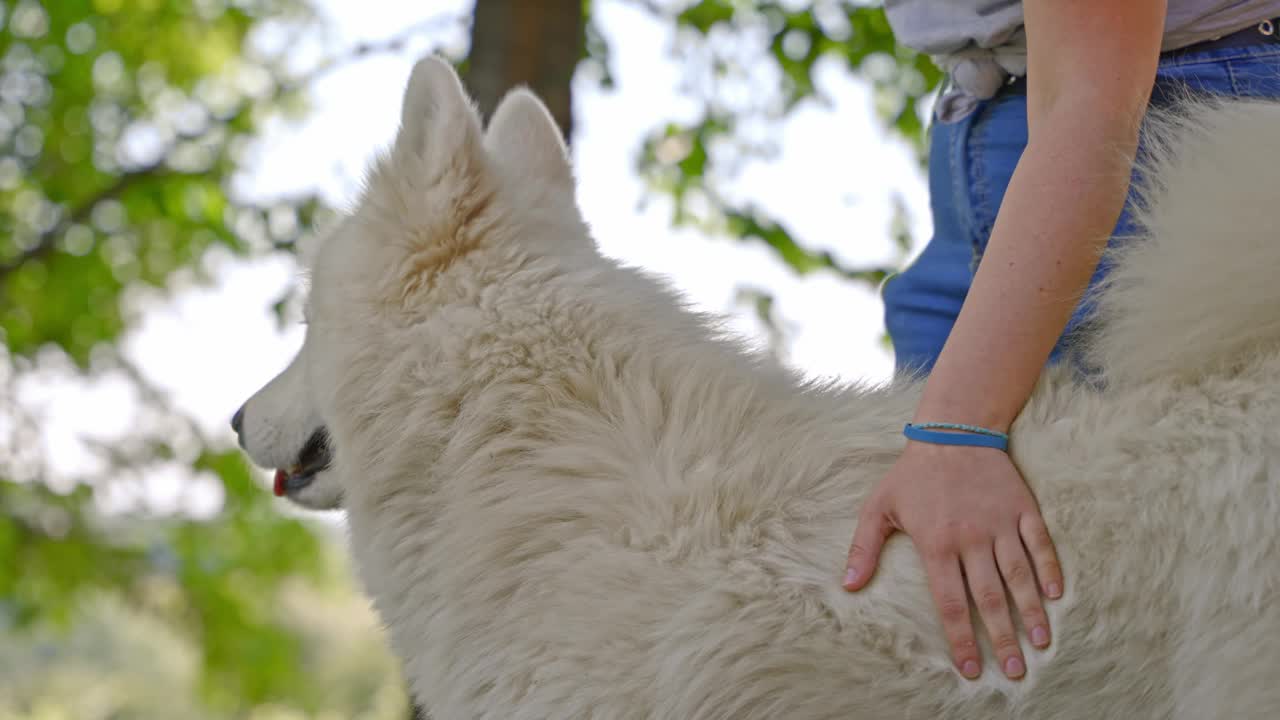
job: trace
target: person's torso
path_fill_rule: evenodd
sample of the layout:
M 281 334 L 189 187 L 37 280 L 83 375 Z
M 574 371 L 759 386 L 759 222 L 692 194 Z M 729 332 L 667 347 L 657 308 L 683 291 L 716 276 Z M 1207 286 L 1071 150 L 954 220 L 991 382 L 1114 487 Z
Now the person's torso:
M 1009 78 L 1026 73 L 1026 45 L 1021 0 L 884 0 L 887 18 L 899 43 L 930 56 L 948 75 L 957 94 L 979 99 L 992 97 Z M 1169 0 L 1162 51 L 1170 51 L 1222 36 L 1269 18 L 1280 17 L 1280 0 Z

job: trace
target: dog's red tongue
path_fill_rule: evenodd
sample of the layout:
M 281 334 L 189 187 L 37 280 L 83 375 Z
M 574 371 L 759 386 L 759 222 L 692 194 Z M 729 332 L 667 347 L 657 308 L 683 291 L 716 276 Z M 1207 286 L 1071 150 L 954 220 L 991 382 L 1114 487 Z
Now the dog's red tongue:
M 275 472 L 274 481 L 274 486 L 273 491 L 275 496 L 280 497 L 285 496 L 285 484 L 287 477 L 286 471 L 279 469 Z

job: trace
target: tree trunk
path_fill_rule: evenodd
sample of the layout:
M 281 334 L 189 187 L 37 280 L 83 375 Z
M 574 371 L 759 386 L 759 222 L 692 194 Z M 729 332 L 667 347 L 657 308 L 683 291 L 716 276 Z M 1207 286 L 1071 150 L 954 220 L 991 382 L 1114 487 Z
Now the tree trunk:
M 583 0 L 476 0 L 471 35 L 471 47 L 464 79 L 485 118 L 489 117 L 504 94 L 514 87 L 525 85 L 543 100 L 567 139 L 572 135 L 571 81 L 584 47 Z

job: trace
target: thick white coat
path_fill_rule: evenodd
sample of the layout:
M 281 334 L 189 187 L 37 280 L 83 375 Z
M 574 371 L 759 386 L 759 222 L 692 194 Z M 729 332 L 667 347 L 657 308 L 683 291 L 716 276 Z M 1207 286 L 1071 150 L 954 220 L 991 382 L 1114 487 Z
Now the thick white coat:
M 1013 429 L 1013 453 L 1042 506 L 1066 572 L 1066 596 L 1047 605 L 1055 640 L 1045 653 L 1026 645 L 1026 679 L 1010 682 L 990 663 L 977 682 L 964 681 L 952 667 L 917 554 L 903 535 L 889 541 L 876 579 L 858 595 L 841 590 L 840 578 L 859 503 L 899 452 L 918 386 L 907 378 L 877 389 L 802 382 L 764 355 L 747 352 L 652 278 L 600 257 L 574 204 L 572 174 L 556 129 L 536 97 L 519 90 L 503 101 L 486 133 L 451 68 L 427 58 L 412 73 L 397 141 L 374 165 L 359 205 L 326 237 L 315 259 L 306 346 L 271 392 L 249 401 L 247 418 L 280 428 L 324 421 L 335 443 L 335 465 L 317 478 L 310 504 L 345 506 L 356 564 L 419 701 L 439 720 L 492 718 L 855 719 L 1273 718 L 1280 716 L 1280 273 L 1280 106 L 1259 102 L 1205 107 L 1174 124 L 1156 149 L 1146 222 L 1151 234 L 1128 247 L 1101 302 L 1107 324 L 1090 350 L 1102 369 L 1101 384 L 1049 372 Z M 249 453 L 265 465 L 284 452 L 250 438 Z M 276 397 L 289 388 L 305 388 L 305 399 Z M 306 438 L 312 427 L 272 436 Z

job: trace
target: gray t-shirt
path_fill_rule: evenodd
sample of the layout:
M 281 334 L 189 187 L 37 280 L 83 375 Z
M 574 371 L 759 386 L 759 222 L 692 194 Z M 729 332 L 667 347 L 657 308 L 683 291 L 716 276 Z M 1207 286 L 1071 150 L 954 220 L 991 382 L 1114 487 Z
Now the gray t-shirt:
M 949 75 L 952 86 L 938 102 L 938 115 L 943 119 L 963 115 L 980 99 L 991 98 L 1010 77 L 1026 73 L 1026 44 L 1021 0 L 885 0 L 886 15 L 899 43 L 932 56 L 933 61 Z M 1280 15 L 1280 0 L 1169 0 L 1162 50 L 1168 51 L 1222 36 Z

